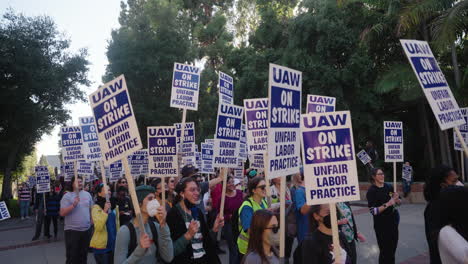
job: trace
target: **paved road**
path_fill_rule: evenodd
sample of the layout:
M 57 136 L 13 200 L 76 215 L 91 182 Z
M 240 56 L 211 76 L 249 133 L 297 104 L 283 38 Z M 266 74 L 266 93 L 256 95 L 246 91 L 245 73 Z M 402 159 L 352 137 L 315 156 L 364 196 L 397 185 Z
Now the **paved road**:
M 31 242 L 34 230 L 34 224 L 32 219 L 22 221 L 18 219 L 10 219 L 0 223 L 0 258 L 2 263 L 33 263 L 37 264 L 48 263 L 65 263 L 65 250 L 63 238 L 63 226 L 59 227 L 59 235 L 57 240 L 43 240 Z M 414 205 L 402 205 L 400 208 L 401 219 L 400 228 L 400 238 L 397 251 L 397 263 L 404 264 L 409 264 L 428 263 L 427 248 L 424 233 L 423 213 L 424 207 L 423 203 Z M 364 234 L 368 241 L 365 243 L 358 244 L 358 263 L 367 263 L 372 264 L 377 263 L 378 255 L 378 249 L 375 236 L 372 225 L 372 219 L 366 207 L 353 206 L 353 208 L 360 232 Z M 227 258 L 227 254 L 220 255 L 223 263 L 228 263 Z M 88 263 L 95 263 L 92 254 L 88 254 Z

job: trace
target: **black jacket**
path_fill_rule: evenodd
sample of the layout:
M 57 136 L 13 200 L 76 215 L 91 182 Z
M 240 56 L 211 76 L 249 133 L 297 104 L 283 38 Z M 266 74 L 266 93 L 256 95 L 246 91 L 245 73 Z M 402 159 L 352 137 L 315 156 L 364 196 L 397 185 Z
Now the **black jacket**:
M 171 237 L 174 243 L 178 238 L 184 235 L 187 231 L 185 224 L 185 220 L 178 206 L 174 205 L 168 213 L 166 221 L 169 226 L 171 233 Z M 211 237 L 209 228 L 203 216 L 199 218 L 201 231 L 203 238 L 203 247 L 206 253 L 207 260 L 208 260 L 207 264 L 219 264 L 221 263 L 215 251 L 216 247 Z M 187 246 L 185 251 L 181 254 L 174 256 L 172 263 L 177 264 L 188 264 L 193 263 L 193 252 L 191 242 Z M 199 217 L 203 215 L 200 209 L 197 207 Z

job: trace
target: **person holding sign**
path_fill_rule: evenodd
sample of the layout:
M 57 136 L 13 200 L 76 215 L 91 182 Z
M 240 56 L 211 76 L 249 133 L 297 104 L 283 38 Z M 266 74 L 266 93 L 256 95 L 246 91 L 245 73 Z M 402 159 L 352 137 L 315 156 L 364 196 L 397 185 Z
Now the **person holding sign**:
M 278 247 L 280 241 L 278 220 L 274 213 L 268 210 L 258 210 L 253 215 L 248 249 L 243 261 L 243 264 L 255 264 L 260 263 L 279 264 L 280 262 L 278 255 L 280 255 L 276 248 Z
M 200 201 L 200 188 L 193 177 L 187 177 L 178 182 L 176 186 L 177 195 L 175 199 L 173 208 L 168 212 L 167 221 L 171 231 L 171 235 L 174 245 L 174 257 L 173 264 L 180 264 L 205 263 L 214 264 L 221 263 L 215 251 L 215 245 L 210 235 L 210 231 L 208 225 L 205 220 L 200 209 L 197 205 Z M 217 233 L 224 224 L 223 218 L 217 216 L 212 231 Z
M 242 259 L 247 252 L 248 245 L 249 239 L 249 230 L 251 226 L 253 214 L 257 211 L 263 209 L 267 209 L 268 205 L 265 198 L 266 196 L 266 183 L 263 177 L 258 176 L 248 181 L 248 196 L 242 204 L 239 210 L 239 225 L 240 233 L 237 242 L 238 247 L 239 251 L 239 259 Z
M 379 257 L 379 264 L 395 263 L 395 254 L 397 247 L 399 234 L 398 227 L 400 217 L 395 205 L 401 203 L 398 193 L 393 193 L 393 187 L 389 184 L 385 183 L 385 176 L 383 170 L 378 168 L 371 169 L 370 177 L 370 181 L 372 185 L 369 189 L 366 195 L 370 212 L 373 216 L 374 224 L 374 228 L 380 252 Z
M 344 235 L 348 244 L 349 254 L 352 264 L 356 264 L 357 262 L 356 241 L 366 242 L 366 239 L 362 234 L 357 231 L 357 225 L 349 202 L 341 202 L 337 203 L 336 202 L 337 210 L 339 213 L 339 219 L 338 224 L 340 227 L 340 229 Z
M 329 204 L 323 204 L 319 205 L 312 205 L 309 214 L 310 230 L 312 231 L 307 234 L 302 243 L 302 263 L 313 264 L 336 264 L 333 252 L 333 242 L 330 212 Z M 348 263 L 352 262 L 349 256 L 349 250 L 347 242 L 344 236 L 340 232 L 339 237 L 341 249 L 341 260 L 340 264 Z
M 410 166 L 410 162 L 406 161 L 408 162 L 405 162 L 402 168 L 402 177 L 403 187 L 404 197 L 406 198 L 410 192 L 411 190 L 411 185 L 413 181 L 413 170 L 411 164 Z
M 141 215 L 143 219 L 145 232 L 141 231 L 138 219 L 134 218 L 131 222 L 120 228 L 117 234 L 115 249 L 114 262 L 116 264 L 139 263 L 148 264 L 152 263 L 171 262 L 174 256 L 174 251 L 169 228 L 166 222 L 166 212 L 164 207 L 159 207 L 154 211 L 149 209 L 155 200 L 154 187 L 143 185 L 136 188 L 137 199 L 141 209 Z M 150 220 L 154 215 L 159 223 Z
M 83 182 L 82 178 L 73 176 L 71 181 L 72 181 L 73 192 L 66 193 L 62 198 L 60 204 L 60 216 L 64 217 L 65 242 L 66 250 L 66 263 L 87 263 L 87 252 L 90 240 L 89 241 L 91 222 L 91 211 L 93 204 L 93 200 L 90 194 L 83 190 Z

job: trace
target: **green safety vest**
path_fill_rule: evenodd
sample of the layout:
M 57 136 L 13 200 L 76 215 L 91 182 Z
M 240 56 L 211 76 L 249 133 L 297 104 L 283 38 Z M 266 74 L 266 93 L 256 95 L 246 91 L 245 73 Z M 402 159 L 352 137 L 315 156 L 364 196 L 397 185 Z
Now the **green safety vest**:
M 249 236 L 248 232 L 244 232 L 243 228 L 242 228 L 240 216 L 242 210 L 245 206 L 253 208 L 253 212 L 263 209 L 267 209 L 268 207 L 267 203 L 266 203 L 265 199 L 262 199 L 263 208 L 251 197 L 247 199 L 250 201 L 244 201 L 239 209 L 238 213 L 239 215 L 239 222 L 238 220 L 240 233 L 237 239 L 237 241 L 238 249 L 240 253 L 245 255 L 247 252 Z

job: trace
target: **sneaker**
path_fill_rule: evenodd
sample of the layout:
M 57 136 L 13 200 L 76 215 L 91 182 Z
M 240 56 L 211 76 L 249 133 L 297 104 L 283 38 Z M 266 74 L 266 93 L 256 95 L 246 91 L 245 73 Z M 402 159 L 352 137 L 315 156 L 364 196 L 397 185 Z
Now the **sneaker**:
M 26 219 L 29 219 L 31 217 L 27 216 L 26 215 Z

